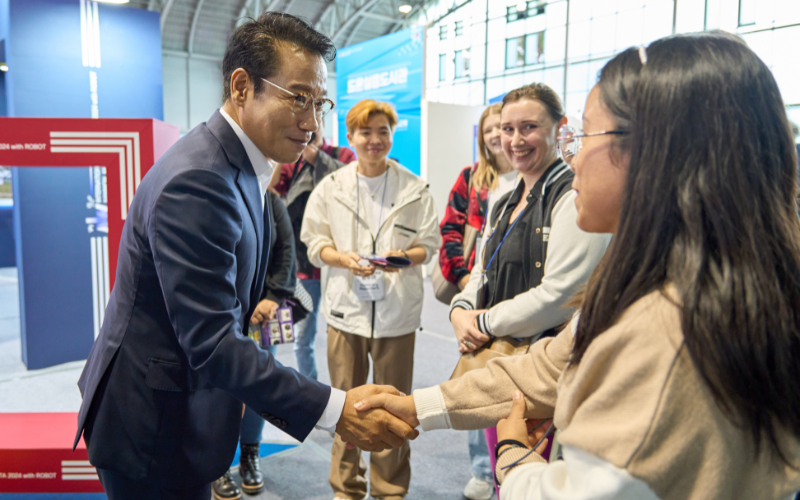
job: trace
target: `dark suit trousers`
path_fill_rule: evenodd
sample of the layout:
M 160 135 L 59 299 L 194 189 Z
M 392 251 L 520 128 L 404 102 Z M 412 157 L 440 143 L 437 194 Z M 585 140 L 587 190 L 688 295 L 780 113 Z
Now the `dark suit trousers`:
M 136 480 L 108 470 L 96 468 L 99 478 L 109 500 L 208 500 L 211 496 L 211 485 L 207 484 L 195 489 L 165 489 L 144 480 Z

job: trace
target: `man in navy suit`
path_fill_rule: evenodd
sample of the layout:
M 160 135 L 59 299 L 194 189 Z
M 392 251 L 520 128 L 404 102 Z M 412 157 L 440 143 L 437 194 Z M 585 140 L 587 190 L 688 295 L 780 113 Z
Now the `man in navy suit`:
M 230 39 L 223 63 L 224 107 L 177 142 L 146 175 L 134 197 L 122 234 L 116 279 L 100 335 L 94 345 L 79 382 L 83 398 L 75 444 L 83 433 L 89 456 L 110 499 L 209 499 L 211 482 L 227 471 L 235 452 L 244 403 L 290 435 L 302 441 L 315 426 L 336 432 L 347 442 L 369 451 L 400 446 L 406 438 L 416 438 L 416 430 L 385 412 L 357 413 L 353 405 L 368 395 L 394 388 L 366 386 L 344 393 L 285 368 L 246 336 L 246 329 L 263 287 L 270 234 L 264 196 L 274 162 L 295 163 L 332 103 L 326 99 L 326 64 L 336 56 L 333 43 L 304 20 L 281 13 L 267 13 L 239 27 Z

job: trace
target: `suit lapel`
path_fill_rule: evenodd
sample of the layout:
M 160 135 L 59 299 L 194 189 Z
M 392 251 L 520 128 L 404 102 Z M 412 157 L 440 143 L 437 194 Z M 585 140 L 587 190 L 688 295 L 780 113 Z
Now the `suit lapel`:
M 239 169 L 236 178 L 237 185 L 242 193 L 246 205 L 256 231 L 257 250 L 256 259 L 258 265 L 251 288 L 251 299 L 256 292 L 260 293 L 263 283 L 264 275 L 261 264 L 264 259 L 264 220 L 268 213 L 266 205 L 262 214 L 261 195 L 261 189 L 253 167 L 239 138 L 222 115 L 217 110 L 207 122 L 207 126 L 213 135 L 218 139 L 231 163 Z M 251 300 L 250 308 L 253 309 L 256 303 Z
M 270 214 L 271 207 L 269 202 L 269 198 L 265 197 L 264 202 L 263 225 L 263 237 L 261 242 L 263 250 L 260 254 L 259 266 L 255 282 L 256 286 L 252 292 L 251 297 L 251 304 L 256 305 L 260 299 L 265 281 L 265 277 L 267 269 L 270 250 L 271 233 Z

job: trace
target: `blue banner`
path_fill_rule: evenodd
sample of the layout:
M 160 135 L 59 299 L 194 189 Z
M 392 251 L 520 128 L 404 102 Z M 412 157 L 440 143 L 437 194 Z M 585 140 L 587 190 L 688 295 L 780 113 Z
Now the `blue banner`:
M 420 174 L 421 102 L 423 83 L 423 27 L 416 27 L 345 48 L 339 51 L 336 60 L 337 86 L 337 114 L 340 146 L 345 144 L 346 124 L 346 115 L 353 105 L 364 99 L 373 99 L 391 103 L 398 113 L 399 121 L 394 134 L 394 144 L 389 156 L 396 159 L 415 174 Z

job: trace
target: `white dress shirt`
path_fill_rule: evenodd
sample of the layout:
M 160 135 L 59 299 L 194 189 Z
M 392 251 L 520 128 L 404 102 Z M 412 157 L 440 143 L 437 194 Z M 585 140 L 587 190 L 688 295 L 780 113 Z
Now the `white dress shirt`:
M 261 193 L 262 211 L 264 210 L 266 191 L 269 185 L 274 169 L 273 163 L 265 156 L 232 118 L 228 115 L 224 109 L 220 108 L 220 113 L 230 125 L 241 142 L 253 167 L 259 182 Z M 344 391 L 332 387 L 330 397 L 325 410 L 316 425 L 317 428 L 330 432 L 334 432 L 343 410 L 346 395 Z

